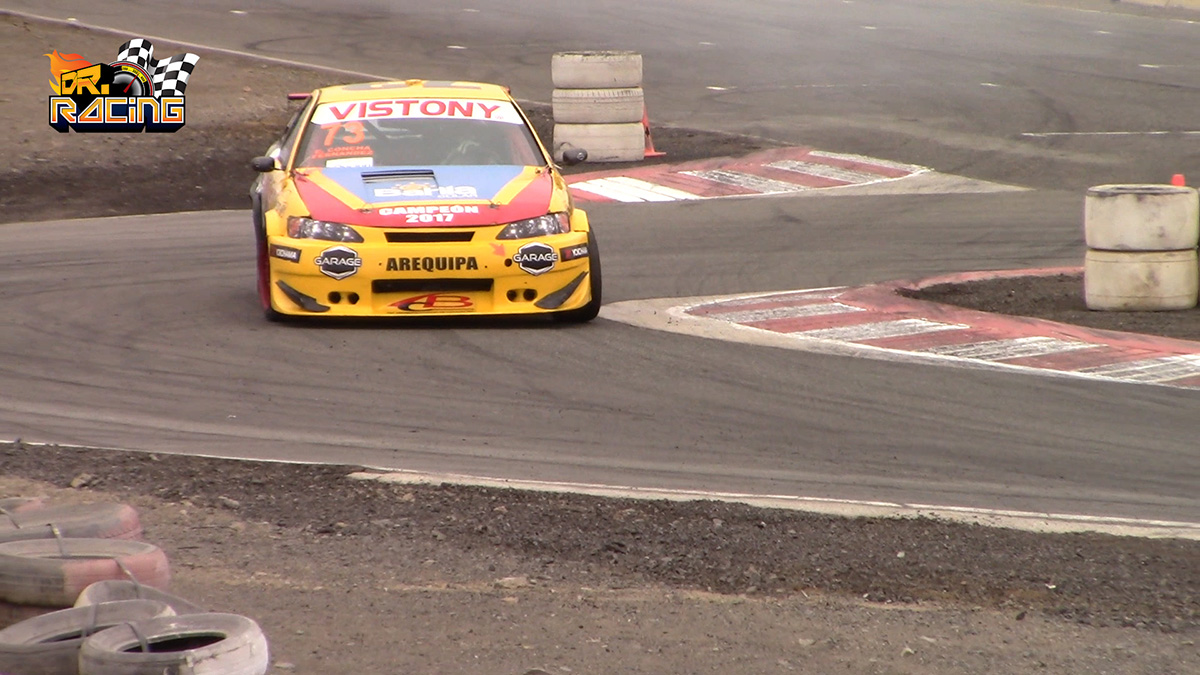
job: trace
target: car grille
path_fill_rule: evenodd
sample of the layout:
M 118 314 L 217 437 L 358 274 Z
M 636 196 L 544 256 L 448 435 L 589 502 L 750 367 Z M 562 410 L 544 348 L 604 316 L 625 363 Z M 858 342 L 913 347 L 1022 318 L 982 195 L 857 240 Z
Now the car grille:
M 373 293 L 460 292 L 469 292 L 476 291 L 491 292 L 493 285 L 493 279 L 378 279 L 371 282 Z
M 454 242 L 468 242 L 472 240 L 474 231 L 448 231 L 446 232 L 385 232 L 385 238 L 390 243 L 421 243 Z

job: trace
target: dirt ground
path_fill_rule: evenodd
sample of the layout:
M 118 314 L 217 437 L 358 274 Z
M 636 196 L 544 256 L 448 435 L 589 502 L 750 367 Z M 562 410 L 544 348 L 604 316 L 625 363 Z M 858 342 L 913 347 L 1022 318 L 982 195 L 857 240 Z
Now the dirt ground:
M 847 519 L 710 502 L 633 501 L 445 485 L 401 486 L 348 479 L 358 467 L 285 465 L 18 444 L 0 445 L 0 496 L 41 495 L 64 501 L 124 501 L 139 508 L 148 539 L 165 548 L 172 565 L 174 592 L 211 609 L 247 615 L 262 624 L 271 644 L 273 673 L 604 673 L 700 673 L 841 672 L 874 674 L 1105 673 L 1200 673 L 1200 542 L 1122 538 L 1094 534 L 1046 535 L 920 519 Z M 59 135 L 45 124 L 49 51 L 111 59 L 122 38 L 2 18 L 5 134 L 0 139 L 7 169 L 0 176 L 0 220 L 10 222 L 78 216 L 246 207 L 250 158 L 264 150 L 290 113 L 285 94 L 343 80 L 336 76 L 203 53 L 188 92 L 188 124 L 173 136 Z M 1076 321 L 1103 316 L 1081 310 L 1078 279 L 1047 278 L 929 290 L 931 297 L 968 306 Z M 670 161 L 747 152 L 766 146 L 755 140 L 654 128 L 654 142 Z M 1196 336 L 1194 314 L 1173 313 L 1156 324 L 1194 322 L 1181 337 Z M 548 109 L 530 105 L 527 110 L 547 128 Z

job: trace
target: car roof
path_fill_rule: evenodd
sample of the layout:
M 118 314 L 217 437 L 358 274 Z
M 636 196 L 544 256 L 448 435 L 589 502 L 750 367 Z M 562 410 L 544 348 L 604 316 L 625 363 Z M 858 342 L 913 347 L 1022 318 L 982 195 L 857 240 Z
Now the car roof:
M 511 100 L 511 96 L 507 87 L 486 83 L 462 81 L 435 81 L 415 79 L 346 84 L 327 87 L 315 90 L 321 102 L 335 102 L 357 100 L 389 99 L 399 97 L 419 99 L 464 99 Z

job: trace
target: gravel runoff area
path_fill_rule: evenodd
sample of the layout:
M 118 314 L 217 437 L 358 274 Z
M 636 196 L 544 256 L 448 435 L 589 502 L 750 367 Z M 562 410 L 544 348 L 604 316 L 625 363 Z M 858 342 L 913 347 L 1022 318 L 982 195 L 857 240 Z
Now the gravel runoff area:
M 46 495 L 60 501 L 123 501 L 139 508 L 148 539 L 164 547 L 172 563 L 174 592 L 208 608 L 246 615 L 261 623 L 271 643 L 274 672 L 323 673 L 710 673 L 811 672 L 898 673 L 1200 673 L 1200 541 L 1136 539 L 1095 534 L 1039 534 L 927 519 L 843 518 L 714 502 L 639 501 L 449 485 L 396 485 L 347 478 L 359 467 L 287 465 L 16 443 L 0 444 L 0 496 Z M 47 53 L 55 49 L 106 59 L 120 37 L 3 18 L 5 78 L 7 134 L 0 137 L 7 168 L 0 176 L 4 222 L 146 212 L 247 207 L 248 159 L 265 148 L 290 113 L 284 94 L 345 80 L 338 76 L 204 53 L 188 92 L 188 125 L 174 136 L 58 135 L 45 125 L 45 98 L 25 94 L 47 88 Z M 1081 322 L 1090 316 L 1130 322 L 1132 316 L 1079 312 L 1077 279 L 1050 277 L 929 289 L 929 297 L 972 307 Z M 742 153 L 772 145 L 764 141 L 655 127 L 653 140 L 669 161 Z M 548 109 L 530 104 L 529 111 L 547 130 Z M 1117 324 L 1149 332 L 1166 318 L 1147 324 Z M 1173 313 L 1171 321 L 1194 321 L 1194 314 Z

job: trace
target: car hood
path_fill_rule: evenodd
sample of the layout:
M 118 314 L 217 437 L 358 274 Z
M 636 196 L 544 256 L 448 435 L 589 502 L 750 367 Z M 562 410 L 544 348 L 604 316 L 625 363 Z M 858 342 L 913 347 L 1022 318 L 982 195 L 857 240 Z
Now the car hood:
M 369 167 L 300 168 L 294 171 L 295 187 L 313 218 L 356 225 L 382 227 L 450 227 L 498 225 L 567 209 L 566 187 L 547 167 L 505 166 Z M 422 214 L 450 215 L 454 218 L 418 218 Z

